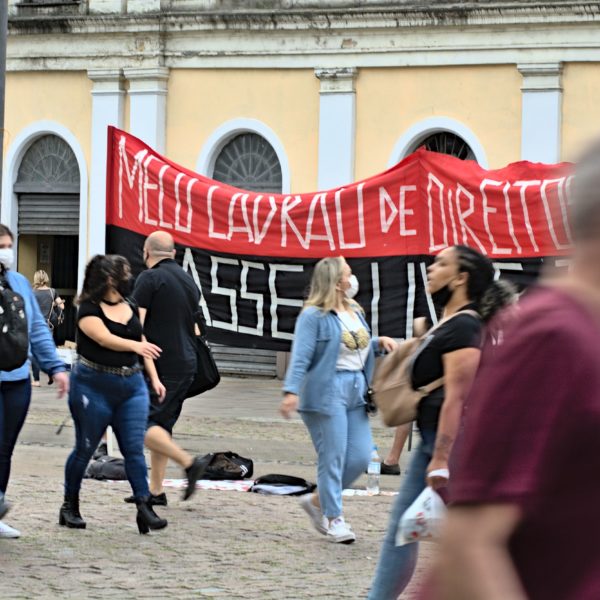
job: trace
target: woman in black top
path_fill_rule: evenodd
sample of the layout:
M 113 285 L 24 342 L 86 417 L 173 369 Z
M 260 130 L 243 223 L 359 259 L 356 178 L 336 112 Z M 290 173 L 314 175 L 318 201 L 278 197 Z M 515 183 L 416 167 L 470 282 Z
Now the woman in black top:
M 396 534 L 401 516 L 428 484 L 435 489 L 446 487 L 448 480 L 448 461 L 459 427 L 463 405 L 477 370 L 484 324 L 502 307 L 511 300 L 505 286 L 494 280 L 494 267 L 490 260 L 467 246 L 454 246 L 440 252 L 428 270 L 428 290 L 436 304 L 444 309 L 439 326 L 425 334 L 413 358 L 412 369 L 412 381 L 414 390 L 444 377 L 444 384 L 422 399 L 418 408 L 417 421 L 422 439 L 414 454 L 394 505 L 375 576 L 369 595 L 370 600 L 396 600 L 410 581 L 416 564 L 418 548 L 417 542 L 396 547 Z
M 164 397 L 164 388 L 159 380 L 152 360 L 160 355 L 161 348 L 144 340 L 136 308 L 126 300 L 131 277 L 129 263 L 123 257 L 97 255 L 87 265 L 79 306 L 77 321 L 77 335 L 78 357 L 71 374 L 71 387 L 69 395 L 69 406 L 75 424 L 76 444 L 65 465 L 65 496 L 59 517 L 60 524 L 72 528 L 85 528 L 86 524 L 79 513 L 79 493 L 85 469 L 106 428 L 112 425 L 125 460 L 126 473 L 132 487 L 138 510 L 137 523 L 140 533 L 148 533 L 149 529 L 160 529 L 166 527 L 167 521 L 158 517 L 150 504 L 146 465 L 143 450 L 149 402 L 148 391 L 138 357 L 143 356 L 153 389 L 160 397 Z

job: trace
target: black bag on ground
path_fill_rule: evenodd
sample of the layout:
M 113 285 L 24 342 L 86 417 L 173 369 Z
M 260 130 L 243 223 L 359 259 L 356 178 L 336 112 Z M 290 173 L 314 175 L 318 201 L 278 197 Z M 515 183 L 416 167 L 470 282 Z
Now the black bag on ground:
M 196 345 L 197 367 L 195 377 L 186 394 L 186 398 L 198 395 L 217 386 L 220 381 L 220 375 L 215 361 L 208 344 L 204 336 L 196 336 Z
M 23 297 L 11 289 L 5 277 L 0 278 L 0 371 L 11 371 L 23 365 L 27 359 L 29 346 L 28 327 Z
M 226 452 L 218 452 L 207 455 L 212 457 L 201 479 L 214 480 L 238 480 L 252 477 L 253 473 L 253 460 L 245 458 L 233 452 L 228 451 Z
M 127 476 L 125 470 L 124 459 L 110 456 L 103 456 L 89 463 L 85 473 L 84 478 L 100 480 L 126 480 Z
M 259 477 L 255 480 L 253 485 L 249 491 L 257 493 L 273 495 L 285 495 L 298 496 L 313 492 L 317 486 L 313 483 L 309 482 L 303 478 L 282 474 L 270 474 Z

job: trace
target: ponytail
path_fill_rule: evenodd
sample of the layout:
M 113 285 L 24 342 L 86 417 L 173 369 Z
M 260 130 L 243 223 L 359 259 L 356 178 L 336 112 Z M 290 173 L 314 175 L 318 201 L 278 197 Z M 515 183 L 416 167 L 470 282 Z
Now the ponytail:
M 515 302 L 517 295 L 516 287 L 511 282 L 503 280 L 498 280 L 491 283 L 485 291 L 477 305 L 477 310 L 484 322 L 487 323 L 502 309 Z

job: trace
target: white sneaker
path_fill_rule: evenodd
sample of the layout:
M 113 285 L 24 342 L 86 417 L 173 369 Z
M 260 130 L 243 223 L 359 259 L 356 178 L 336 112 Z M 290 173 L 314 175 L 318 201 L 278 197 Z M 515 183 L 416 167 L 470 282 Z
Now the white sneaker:
M 326 535 L 328 530 L 328 520 L 323 515 L 320 509 L 319 509 L 313 505 L 312 500 L 313 494 L 306 494 L 301 497 L 300 502 L 301 506 L 309 516 L 316 530 L 321 534 Z
M 21 535 L 20 531 L 5 524 L 4 522 L 0 521 L 0 539 L 19 538 Z
M 348 544 L 352 543 L 356 540 L 356 536 L 349 526 L 344 520 L 344 518 L 340 516 L 332 521 L 327 531 L 327 535 L 330 540 L 335 543 L 341 543 Z

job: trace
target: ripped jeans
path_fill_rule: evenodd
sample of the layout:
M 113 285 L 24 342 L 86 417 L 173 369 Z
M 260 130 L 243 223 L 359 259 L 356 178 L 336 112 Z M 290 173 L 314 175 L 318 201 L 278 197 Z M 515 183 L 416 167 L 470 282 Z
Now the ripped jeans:
M 139 372 L 127 377 L 118 375 L 99 372 L 81 364 L 76 364 L 71 373 L 69 399 L 69 407 L 75 424 L 76 444 L 65 465 L 65 494 L 69 496 L 78 495 L 86 468 L 107 427 L 112 426 L 125 461 L 125 469 L 135 497 L 140 498 L 149 496 L 146 462 L 144 456 L 144 443 L 149 407 L 149 394 L 143 375 Z

